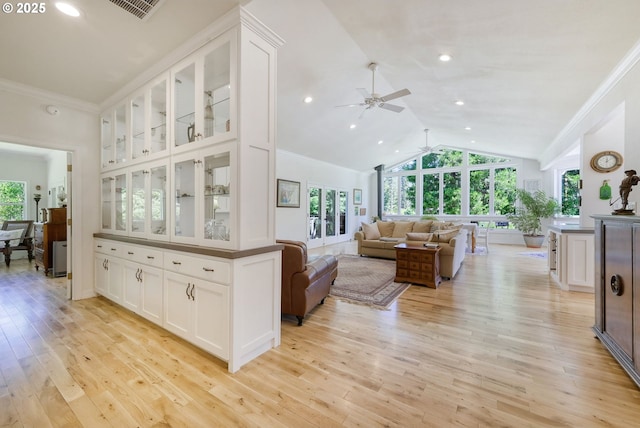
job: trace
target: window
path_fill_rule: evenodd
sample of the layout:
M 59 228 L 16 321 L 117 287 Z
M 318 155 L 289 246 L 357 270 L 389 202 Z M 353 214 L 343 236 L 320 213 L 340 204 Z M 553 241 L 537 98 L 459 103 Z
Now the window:
M 17 181 L 0 181 L 0 220 L 22 220 L 26 219 L 26 183 Z
M 579 169 L 572 169 L 564 172 L 561 176 L 561 214 L 567 216 L 578 216 L 580 209 L 580 196 L 579 189 L 580 173 Z
M 384 214 L 389 215 L 451 215 L 486 216 L 503 215 L 513 212 L 515 204 L 515 194 L 517 179 L 517 168 L 508 164 L 515 164 L 513 159 L 448 149 L 440 152 L 434 152 L 421 156 L 418 164 L 413 160 L 386 171 L 384 181 Z

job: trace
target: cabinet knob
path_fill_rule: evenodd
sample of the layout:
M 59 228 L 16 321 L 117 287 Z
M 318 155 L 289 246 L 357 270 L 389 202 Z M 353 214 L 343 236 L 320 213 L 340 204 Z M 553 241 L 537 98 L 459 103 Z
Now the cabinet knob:
M 619 296 L 623 294 L 623 284 L 622 277 L 616 274 L 611 276 L 610 283 L 611 291 L 612 291 L 614 295 Z

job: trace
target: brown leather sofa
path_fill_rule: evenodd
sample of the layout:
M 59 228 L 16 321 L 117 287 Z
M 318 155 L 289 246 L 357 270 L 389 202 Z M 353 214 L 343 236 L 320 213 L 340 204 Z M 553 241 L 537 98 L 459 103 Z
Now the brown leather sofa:
M 319 304 L 323 304 L 338 273 L 338 262 L 335 256 L 331 255 L 320 256 L 309 260 L 307 252 L 307 247 L 305 242 L 285 240 L 276 240 L 285 246 L 282 255 L 282 279 L 281 302 L 281 313 L 295 315 L 298 320 L 298 325 L 301 326 L 303 319 L 309 311 Z

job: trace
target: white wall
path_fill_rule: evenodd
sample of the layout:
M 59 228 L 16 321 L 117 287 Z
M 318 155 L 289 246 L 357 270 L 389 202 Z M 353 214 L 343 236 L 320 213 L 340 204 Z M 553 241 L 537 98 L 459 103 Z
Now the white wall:
M 347 236 L 351 240 L 361 221 L 366 221 L 372 209 L 369 205 L 369 179 L 367 174 L 321 162 L 282 150 L 277 150 L 276 157 L 276 178 L 301 182 L 300 208 L 276 208 L 276 238 L 295 240 L 306 242 L 308 229 L 307 220 L 308 206 L 307 189 L 308 185 L 324 186 L 349 191 L 348 229 Z M 367 208 L 367 217 L 355 217 L 352 202 L 354 188 L 363 189 L 363 199 L 361 207 Z
M 57 96 L 5 81 L 0 81 L 0 141 L 73 152 L 73 192 L 75 196 L 71 214 L 73 221 L 72 248 L 73 280 L 73 299 L 79 299 L 94 296 L 93 255 L 93 233 L 99 231 L 99 131 L 98 110 L 96 106 Z M 59 106 L 60 114 L 53 116 L 46 112 L 45 107 L 50 104 Z
M 48 179 L 48 186 L 45 193 L 48 197 L 47 201 L 40 206 L 43 207 L 59 207 L 59 201 L 56 196 L 51 194 L 50 189 L 62 186 L 67 191 L 67 152 L 61 151 L 50 152 L 49 160 Z
M 588 216 L 592 213 L 607 214 L 611 212 L 607 202 L 599 200 L 599 192 L 595 192 L 602 183 L 602 179 L 611 177 L 612 196 L 618 195 L 618 187 L 624 176 L 624 170 L 631 169 L 640 170 L 640 92 L 640 42 L 632 49 L 627 57 L 621 61 L 619 69 L 613 71 L 609 79 L 595 94 L 545 153 L 542 160 L 543 165 L 549 164 L 565 150 L 577 141 L 583 141 L 585 151 L 580 168 L 583 176 L 582 202 L 589 212 L 581 215 L 581 223 L 592 224 Z M 623 167 L 611 174 L 599 174 L 591 171 L 589 163 L 592 154 L 606 150 L 620 151 L 624 158 Z M 629 201 L 640 205 L 640 189 L 636 185 L 629 196 Z M 606 124 L 613 118 L 617 125 L 611 124 L 612 129 L 606 130 Z M 616 116 L 623 105 L 622 117 Z M 605 129 L 602 133 L 598 132 L 604 125 Z M 617 120 L 624 120 L 622 124 Z M 593 188 L 587 186 L 598 186 Z

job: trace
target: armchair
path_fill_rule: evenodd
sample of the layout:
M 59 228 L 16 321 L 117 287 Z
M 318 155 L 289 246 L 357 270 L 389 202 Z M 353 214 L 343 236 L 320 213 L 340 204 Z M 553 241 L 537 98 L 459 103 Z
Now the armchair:
M 282 256 L 282 277 L 281 310 L 283 314 L 295 315 L 298 320 L 298 326 L 302 325 L 303 319 L 309 311 L 319 304 L 323 304 L 337 275 L 338 260 L 332 255 L 325 255 L 309 260 L 305 243 L 299 241 L 277 240 L 276 242 L 285 245 Z
M 4 221 L 1 229 L 0 230 L 9 232 L 14 231 L 17 235 L 9 237 L 10 233 L 0 235 L 5 235 L 0 244 L 5 259 L 6 267 L 10 266 L 11 256 L 13 251 L 23 250 L 27 251 L 29 262 L 30 262 L 34 259 L 33 252 L 34 247 L 33 240 L 33 220 L 20 220 L 16 221 Z M 17 232 L 21 229 L 21 233 Z

